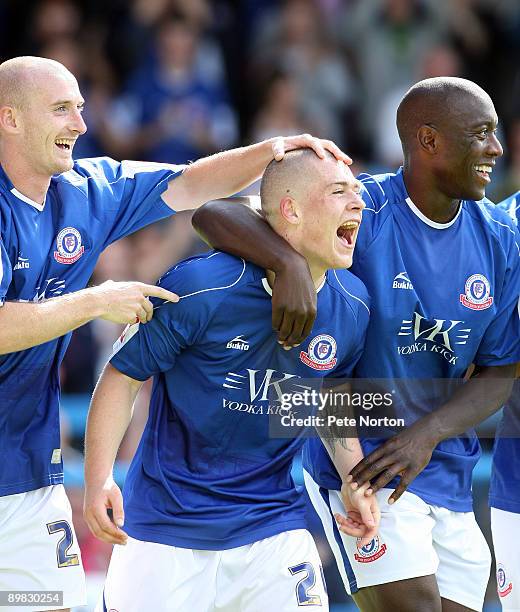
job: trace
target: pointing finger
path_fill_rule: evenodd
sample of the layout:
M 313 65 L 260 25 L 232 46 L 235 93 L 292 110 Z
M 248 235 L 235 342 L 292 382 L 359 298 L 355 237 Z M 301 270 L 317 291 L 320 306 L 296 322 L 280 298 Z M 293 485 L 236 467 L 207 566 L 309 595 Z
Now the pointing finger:
M 141 288 L 144 295 L 156 297 L 167 301 L 174 302 L 178 302 L 180 297 L 176 294 L 161 287 L 156 286 L 152 285 L 142 284 Z

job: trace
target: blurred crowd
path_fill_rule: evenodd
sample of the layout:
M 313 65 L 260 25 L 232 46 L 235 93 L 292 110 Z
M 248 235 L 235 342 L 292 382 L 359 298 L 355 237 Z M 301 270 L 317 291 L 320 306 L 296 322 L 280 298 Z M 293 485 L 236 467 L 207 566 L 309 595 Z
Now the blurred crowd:
M 489 196 L 497 201 L 520 188 L 520 2 L 516 0 L 31 0 L 0 0 L 0 59 L 18 55 L 39 55 L 59 60 L 76 75 L 86 102 L 85 118 L 89 129 L 74 148 L 77 157 L 108 155 L 112 157 L 183 163 L 222 149 L 279 135 L 307 132 L 334 140 L 355 159 L 355 169 L 375 172 L 395 169 L 401 162 L 401 149 L 395 126 L 395 111 L 403 93 L 418 79 L 440 75 L 456 75 L 474 80 L 490 93 L 497 108 L 505 154 L 495 171 Z M 92 281 L 136 279 L 152 283 L 175 261 L 205 248 L 192 231 L 189 220 L 181 215 L 146 229 L 110 247 L 101 258 Z M 98 321 L 75 332 L 63 369 L 63 389 L 67 393 L 89 393 L 120 329 L 112 324 Z M 124 459 L 130 459 L 146 416 L 145 402 L 121 454 Z M 95 565 L 99 546 L 91 541 L 93 553 L 85 559 L 87 567 Z M 79 452 L 82 442 L 72 437 L 71 452 Z

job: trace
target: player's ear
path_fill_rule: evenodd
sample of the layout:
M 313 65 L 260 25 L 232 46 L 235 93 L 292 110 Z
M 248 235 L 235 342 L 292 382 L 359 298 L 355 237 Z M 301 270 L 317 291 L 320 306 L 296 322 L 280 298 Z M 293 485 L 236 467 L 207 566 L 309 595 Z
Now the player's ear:
M 0 130 L 9 133 L 15 133 L 19 131 L 20 125 L 20 119 L 19 115 L 17 111 L 14 107 L 8 106 L 2 106 L 0 109 Z
M 284 220 L 292 224 L 298 224 L 300 220 L 298 208 L 296 201 L 293 197 L 288 196 L 284 196 L 280 201 L 279 207 L 281 216 Z
M 420 148 L 427 152 L 431 154 L 435 154 L 437 150 L 438 144 L 438 132 L 434 125 L 428 124 L 424 124 L 418 129 L 417 134 L 417 138 Z

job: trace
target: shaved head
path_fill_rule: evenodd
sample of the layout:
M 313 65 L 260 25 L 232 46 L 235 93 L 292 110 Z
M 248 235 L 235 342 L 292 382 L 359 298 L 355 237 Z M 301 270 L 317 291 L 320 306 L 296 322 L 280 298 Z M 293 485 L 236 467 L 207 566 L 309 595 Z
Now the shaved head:
M 302 203 L 309 195 L 317 181 L 325 160 L 336 162 L 332 154 L 328 153 L 326 160 L 319 159 L 312 149 L 299 149 L 286 153 L 282 161 L 271 161 L 263 174 L 260 191 L 262 209 L 265 217 L 271 223 L 277 219 L 280 213 L 279 208 L 280 201 L 283 197 L 288 196 Z
M 477 99 L 492 104 L 489 95 L 474 82 L 456 77 L 437 77 L 420 81 L 410 88 L 403 98 L 397 110 L 397 126 L 404 152 L 406 157 L 416 145 L 417 130 L 424 125 L 428 125 L 437 129 L 450 129 L 450 126 L 459 121 L 460 117 L 466 110 L 467 103 L 469 98 Z
M 39 87 L 43 79 L 49 76 L 59 76 L 75 80 L 74 76 L 60 63 L 51 59 L 29 56 L 22 56 L 10 59 L 0 64 L 0 107 L 9 106 L 19 109 L 24 109 L 27 105 L 33 94 Z
M 310 148 L 287 152 L 281 161 L 272 161 L 267 167 L 263 176 L 260 190 L 262 210 L 267 221 L 276 233 L 283 237 L 292 247 L 306 259 L 314 279 L 322 278 L 327 269 L 349 268 L 352 263 L 352 257 L 364 203 L 360 196 L 361 184 L 353 175 L 349 167 L 327 152 L 324 159 L 319 157 Z

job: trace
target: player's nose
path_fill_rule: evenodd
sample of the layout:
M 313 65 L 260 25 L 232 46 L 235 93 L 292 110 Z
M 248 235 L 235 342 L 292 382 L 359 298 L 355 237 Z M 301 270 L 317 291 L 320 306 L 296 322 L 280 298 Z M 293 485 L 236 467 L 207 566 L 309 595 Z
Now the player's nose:
M 365 207 L 366 206 L 364 201 L 359 193 L 355 192 L 354 191 L 352 199 L 350 198 L 347 206 L 349 210 L 357 210 L 362 211 Z
M 488 154 L 494 157 L 499 157 L 503 155 L 503 148 L 497 135 L 494 131 L 490 136 L 488 140 L 488 144 L 487 149 Z
M 83 117 L 82 113 L 77 110 L 74 115 L 74 119 L 72 129 L 80 135 L 84 134 L 87 130 L 87 127 Z

